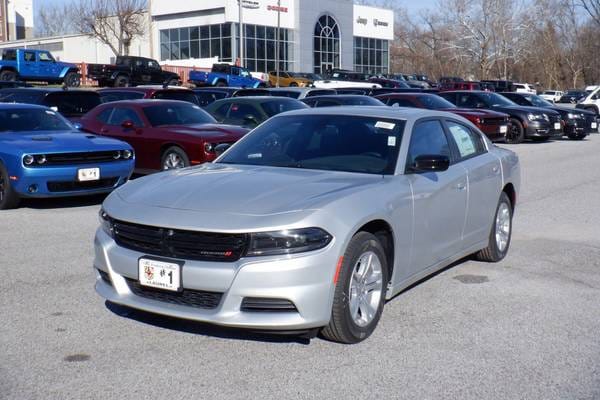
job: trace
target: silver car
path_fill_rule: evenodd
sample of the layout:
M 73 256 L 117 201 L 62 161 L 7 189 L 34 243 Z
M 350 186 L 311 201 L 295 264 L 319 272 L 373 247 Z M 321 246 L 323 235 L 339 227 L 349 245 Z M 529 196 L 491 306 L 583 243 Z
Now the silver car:
M 325 338 L 346 343 L 361 342 L 375 330 L 386 300 L 426 276 L 472 253 L 480 260 L 498 262 L 507 254 L 511 238 L 512 218 L 520 183 L 519 161 L 515 153 L 494 146 L 472 123 L 454 114 L 427 110 L 384 107 L 338 107 L 292 111 L 271 118 L 223 153 L 214 163 L 152 175 L 130 182 L 113 192 L 104 202 L 95 241 L 96 290 L 105 300 L 149 312 L 226 326 L 266 330 L 321 332 Z

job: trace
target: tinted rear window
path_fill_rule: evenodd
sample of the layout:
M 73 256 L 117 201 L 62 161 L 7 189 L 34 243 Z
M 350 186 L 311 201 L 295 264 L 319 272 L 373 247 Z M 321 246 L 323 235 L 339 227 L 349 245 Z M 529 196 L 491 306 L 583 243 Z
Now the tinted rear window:
M 121 92 L 104 92 L 100 93 L 101 103 L 106 103 L 116 101 L 127 100 L 131 100 L 142 99 L 144 96 L 144 94 L 140 92 L 126 91 Z
M 308 106 L 302 102 L 289 100 L 290 101 L 269 101 L 261 103 L 262 106 L 266 114 L 270 117 L 283 112 L 288 111 L 306 108 L 308 108 Z
M 48 94 L 45 98 L 45 104 L 49 107 L 56 107 L 61 114 L 65 116 L 80 116 L 86 113 L 101 103 L 100 97 L 96 92 L 79 93 L 72 91 L 67 91 L 63 92 L 57 92 Z
M 172 91 L 166 90 L 164 91 L 158 91 L 154 93 L 153 97 L 154 99 L 177 100 L 184 101 L 195 104 L 199 104 L 197 97 L 193 92 L 181 91 Z

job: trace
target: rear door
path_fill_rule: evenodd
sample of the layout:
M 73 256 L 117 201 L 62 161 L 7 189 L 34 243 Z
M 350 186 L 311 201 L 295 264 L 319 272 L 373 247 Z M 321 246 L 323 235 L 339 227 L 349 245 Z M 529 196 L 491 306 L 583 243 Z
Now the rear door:
M 20 75 L 25 77 L 32 78 L 39 78 L 41 77 L 38 63 L 36 61 L 36 52 L 32 51 L 24 50 L 22 53 L 22 64 L 19 70 Z
M 463 167 L 467 175 L 467 182 L 468 204 L 463 237 L 464 249 L 487 240 L 490 233 L 492 223 L 499 197 L 500 189 L 502 182 L 500 160 L 488 151 L 481 133 L 458 121 L 447 119 L 445 124 L 449 134 L 451 144 L 455 150 L 457 164 Z
M 437 119 L 427 119 L 419 121 L 414 125 L 409 146 L 405 173 L 411 183 L 414 202 L 414 225 L 413 256 L 411 262 L 412 274 L 417 273 L 450 257 L 459 252 L 462 247 L 462 236 L 465 223 L 467 203 L 467 176 L 465 168 L 453 160 L 453 154 L 451 144 L 441 120 Z M 414 164 L 414 160 L 421 155 L 445 155 L 451 159 L 451 164 L 446 171 L 438 172 L 412 172 L 411 168 Z

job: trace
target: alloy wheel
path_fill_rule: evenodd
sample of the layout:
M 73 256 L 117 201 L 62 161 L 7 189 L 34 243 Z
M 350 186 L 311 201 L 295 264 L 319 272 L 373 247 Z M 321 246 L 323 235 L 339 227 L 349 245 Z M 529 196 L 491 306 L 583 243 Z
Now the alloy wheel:
M 350 314 L 355 324 L 361 327 L 367 326 L 374 318 L 377 312 L 383 291 L 383 284 L 382 263 L 378 256 L 372 251 L 367 251 L 360 256 L 354 266 L 350 280 L 349 297 Z
M 172 152 L 166 155 L 163 165 L 163 170 L 176 169 L 185 167 L 185 163 L 181 157 L 177 154 L 173 152 Z
M 499 251 L 503 253 L 506 248 L 510 237 L 511 221 L 510 210 L 508 204 L 503 202 L 499 205 L 496 217 L 496 227 L 495 232 L 496 244 Z

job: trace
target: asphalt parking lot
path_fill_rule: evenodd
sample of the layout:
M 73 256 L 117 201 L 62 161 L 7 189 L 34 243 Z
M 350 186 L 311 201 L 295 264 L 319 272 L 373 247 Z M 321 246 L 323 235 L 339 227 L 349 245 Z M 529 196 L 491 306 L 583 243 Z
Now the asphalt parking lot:
M 414 286 L 387 303 L 379 326 L 371 338 L 358 345 L 341 345 L 318 339 L 306 341 L 294 338 L 263 336 L 153 316 L 107 305 L 93 290 L 92 243 L 101 198 L 25 202 L 21 209 L 0 212 L 0 399 L 247 399 L 313 399 L 362 398 L 407 399 L 600 399 L 600 134 L 579 142 L 569 140 L 508 146 L 521 156 L 523 184 L 516 213 L 512 247 L 507 259 L 496 265 L 465 260 Z

